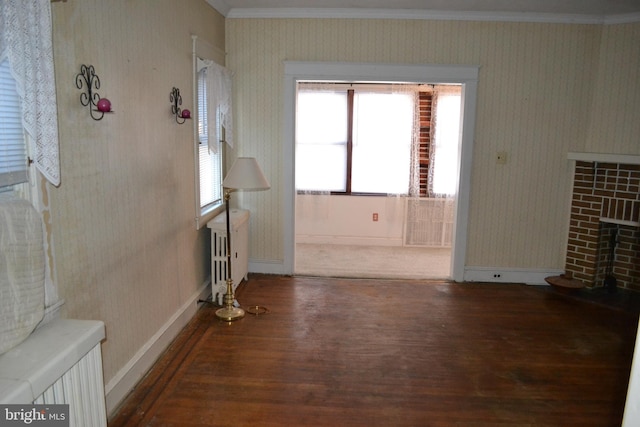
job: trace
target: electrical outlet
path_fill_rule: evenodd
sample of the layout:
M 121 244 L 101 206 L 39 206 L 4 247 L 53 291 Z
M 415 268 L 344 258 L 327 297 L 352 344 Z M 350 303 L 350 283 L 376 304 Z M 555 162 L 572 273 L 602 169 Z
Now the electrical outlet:
M 493 278 L 501 278 L 501 273 L 494 273 L 493 276 Z
M 503 151 L 499 151 L 501 152 L 497 152 L 496 159 L 496 163 L 499 164 L 506 164 L 507 162 L 507 152 Z
M 378 213 L 373 213 L 372 220 L 375 222 L 377 222 L 379 218 Z

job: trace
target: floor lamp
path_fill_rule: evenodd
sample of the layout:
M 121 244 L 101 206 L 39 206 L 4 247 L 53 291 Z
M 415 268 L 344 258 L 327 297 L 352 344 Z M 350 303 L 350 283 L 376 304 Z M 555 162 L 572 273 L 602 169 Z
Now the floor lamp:
M 235 297 L 234 295 L 231 262 L 231 234 L 229 201 L 232 192 L 240 190 L 260 191 L 269 189 L 270 185 L 263 173 L 255 158 L 249 157 L 238 157 L 234 163 L 223 181 L 224 197 L 226 216 L 226 229 L 227 235 L 226 244 L 227 266 L 227 277 L 226 282 L 227 288 L 223 298 L 223 302 L 224 306 L 216 311 L 216 316 L 222 320 L 228 321 L 232 321 L 240 319 L 245 316 L 245 312 L 242 308 L 234 306 Z

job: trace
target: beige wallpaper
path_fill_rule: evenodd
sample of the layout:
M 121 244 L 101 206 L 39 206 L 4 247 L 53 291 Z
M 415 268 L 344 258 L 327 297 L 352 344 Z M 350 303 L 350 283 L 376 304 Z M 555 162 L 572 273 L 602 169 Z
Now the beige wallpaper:
M 253 259 L 277 260 L 283 257 L 281 214 L 283 107 L 283 60 L 453 64 L 480 65 L 476 133 L 473 164 L 467 265 L 521 268 L 563 268 L 571 165 L 566 159 L 566 152 L 585 150 L 594 87 L 598 87 L 598 72 L 600 46 L 617 45 L 638 32 L 638 24 L 620 34 L 612 27 L 585 25 L 398 20 L 296 19 L 227 19 L 228 65 L 235 73 L 237 139 L 242 154 L 259 156 L 272 180 L 271 194 L 252 195 L 247 204 L 259 222 L 259 234 L 251 234 L 251 250 Z M 635 61 L 620 61 L 608 71 L 614 80 L 637 72 L 637 51 Z M 497 151 L 507 151 L 507 165 L 497 165 L 495 158 Z M 636 114 L 638 78 L 627 82 L 634 86 Z M 638 49 L 629 40 L 626 50 Z
M 49 188 L 57 279 L 61 295 L 66 301 L 64 317 L 104 320 L 107 338 L 103 346 L 105 382 L 109 381 L 203 284 L 209 272 L 208 229 L 196 232 L 194 222 L 193 136 L 191 122 L 178 126 L 170 113 L 169 93 L 174 85 L 181 90 L 184 109 L 192 106 L 192 32 L 220 49 L 224 49 L 224 19 L 202 0 L 71 0 L 53 4 L 53 33 L 60 134 L 62 182 L 59 188 Z M 88 108 L 81 106 L 75 80 L 81 64 L 94 65 L 101 82 L 98 94 L 111 100 L 114 112 L 97 121 L 90 119 Z
M 611 25 L 603 27 L 602 38 L 600 49 L 600 57 L 597 65 L 598 75 L 596 82 L 590 119 L 588 125 L 586 151 L 592 152 L 640 155 L 640 23 Z

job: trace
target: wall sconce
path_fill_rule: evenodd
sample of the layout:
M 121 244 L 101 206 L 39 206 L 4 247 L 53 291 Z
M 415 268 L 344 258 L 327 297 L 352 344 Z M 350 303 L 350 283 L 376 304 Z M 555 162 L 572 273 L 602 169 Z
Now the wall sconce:
M 170 101 L 172 104 L 171 110 L 178 124 L 183 124 L 186 120 L 191 118 L 190 111 L 187 109 L 181 110 L 180 105 L 182 105 L 182 100 L 179 89 L 173 86 L 170 96 Z
M 105 98 L 100 98 L 99 94 L 93 91 L 100 89 L 100 82 L 99 78 L 95 73 L 95 68 L 91 65 L 81 65 L 80 73 L 76 75 L 76 86 L 78 89 L 87 90 L 80 95 L 80 101 L 83 106 L 89 106 L 90 114 L 94 120 L 101 120 L 105 113 L 111 113 L 111 102 Z

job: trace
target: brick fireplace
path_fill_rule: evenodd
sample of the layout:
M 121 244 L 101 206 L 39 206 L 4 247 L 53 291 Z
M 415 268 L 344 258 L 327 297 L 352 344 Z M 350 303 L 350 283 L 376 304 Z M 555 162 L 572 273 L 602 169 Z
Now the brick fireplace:
M 640 291 L 640 164 L 632 164 L 577 160 L 575 169 L 565 273 L 566 278 L 579 281 L 588 287 L 603 286 L 604 279 L 608 272 L 614 275 L 618 287 Z

